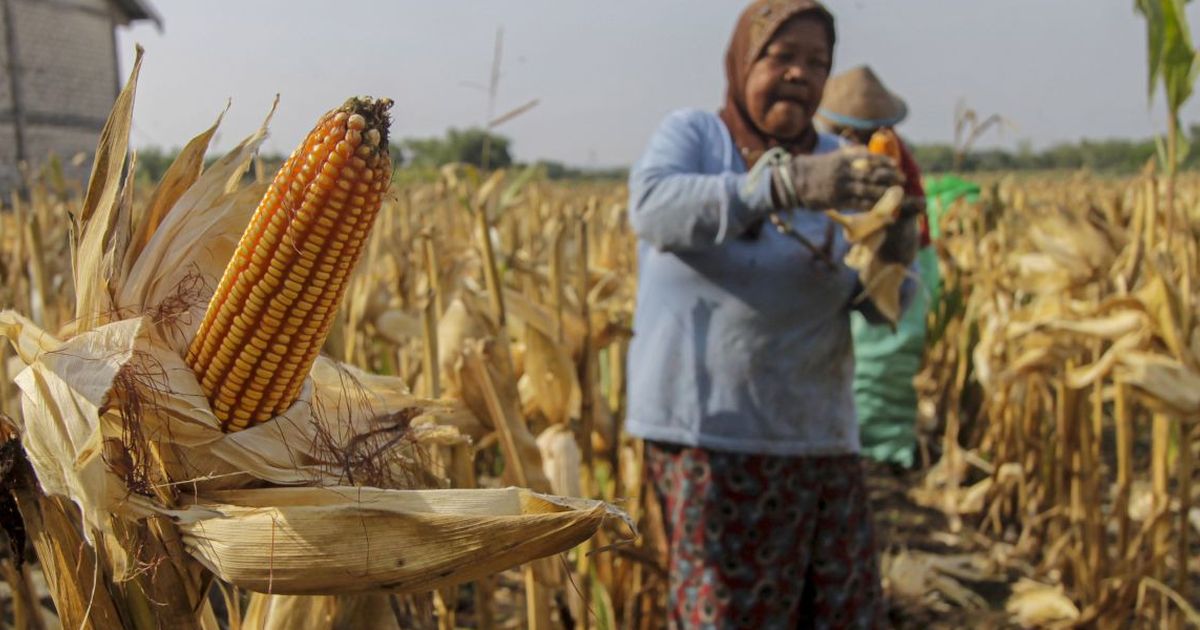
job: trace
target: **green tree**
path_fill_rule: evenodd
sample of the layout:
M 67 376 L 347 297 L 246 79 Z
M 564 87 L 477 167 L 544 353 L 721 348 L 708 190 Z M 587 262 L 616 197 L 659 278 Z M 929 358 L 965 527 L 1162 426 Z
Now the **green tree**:
M 398 167 L 404 165 L 407 156 L 404 147 L 394 142 L 389 142 L 389 153 L 393 166 Z
M 408 165 L 416 167 L 435 167 L 450 163 L 459 162 L 471 164 L 481 168 L 504 168 L 512 165 L 513 161 L 510 152 L 510 139 L 478 128 L 462 130 L 451 128 L 444 138 L 410 139 L 403 142 L 402 146 L 409 156 Z
M 924 172 L 946 172 L 952 170 L 954 166 L 954 148 L 948 144 L 930 144 L 912 146 L 913 156 Z

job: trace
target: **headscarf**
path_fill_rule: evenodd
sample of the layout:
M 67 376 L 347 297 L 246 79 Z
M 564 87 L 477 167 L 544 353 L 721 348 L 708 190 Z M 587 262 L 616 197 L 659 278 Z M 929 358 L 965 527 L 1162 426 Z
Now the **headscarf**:
M 727 85 L 725 102 L 719 113 L 748 167 L 756 163 L 766 150 L 779 145 L 794 154 L 809 151 L 814 146 L 815 132 L 812 128 L 801 138 L 784 142 L 766 135 L 751 120 L 746 110 L 745 88 L 751 67 L 760 56 L 765 46 L 786 21 L 801 14 L 810 13 L 824 21 L 827 28 L 831 52 L 835 39 L 834 17 L 823 5 L 815 0 L 755 0 L 740 15 L 727 50 L 725 64 Z

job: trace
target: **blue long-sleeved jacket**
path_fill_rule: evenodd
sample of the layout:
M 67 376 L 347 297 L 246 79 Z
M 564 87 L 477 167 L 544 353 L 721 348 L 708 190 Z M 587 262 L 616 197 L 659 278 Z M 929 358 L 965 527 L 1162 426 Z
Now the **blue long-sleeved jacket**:
M 729 451 L 781 455 L 824 455 L 857 453 L 859 446 L 852 391 L 853 360 L 850 318 L 859 290 L 856 273 L 840 262 L 849 248 L 842 234 L 825 215 L 799 208 L 782 214 L 795 230 L 817 244 L 832 241 L 832 268 L 800 244 L 767 225 L 755 239 L 742 238 L 745 227 L 771 213 L 769 177 L 751 183 L 726 127 L 714 113 L 683 109 L 666 117 L 630 176 L 630 219 L 639 239 L 639 286 L 629 364 L 627 431 L 642 438 Z M 822 134 L 815 152 L 836 151 L 839 140 Z M 867 302 L 859 309 L 870 319 L 880 318 Z M 912 289 L 906 282 L 905 301 Z

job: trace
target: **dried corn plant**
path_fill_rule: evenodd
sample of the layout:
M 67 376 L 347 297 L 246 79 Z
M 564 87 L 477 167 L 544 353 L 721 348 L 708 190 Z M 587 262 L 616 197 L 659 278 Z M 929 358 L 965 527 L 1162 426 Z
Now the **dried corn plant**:
M 359 263 L 340 277 L 345 299 L 323 302 L 325 344 L 288 404 L 263 417 L 248 415 L 201 374 L 219 352 L 188 358 L 244 232 L 270 183 L 245 176 L 267 125 L 207 168 L 203 161 L 217 124 L 195 137 L 153 191 L 135 191 L 125 149 L 132 81 L 102 142 L 102 171 L 77 205 L 33 184 L 31 198 L 0 214 L 1 332 L 15 342 L 0 352 L 0 410 L 13 419 L 43 490 L 26 486 L 16 496 L 64 624 L 76 627 L 214 627 L 217 616 L 204 597 L 213 582 L 223 585 L 229 614 L 247 628 L 286 628 L 320 619 L 327 627 L 396 618 L 396 609 L 416 607 L 410 626 L 435 617 L 437 626 L 658 628 L 666 601 L 665 548 L 658 505 L 643 478 L 643 445 L 623 436 L 625 365 L 636 279 L 635 240 L 626 219 L 623 185 L 549 182 L 532 169 L 486 172 L 455 164 L 384 194 L 371 231 L 357 232 Z M 1200 528 L 1196 475 L 1200 342 L 1196 313 L 1197 235 L 1200 231 L 1200 177 L 1180 176 L 1169 204 L 1167 186 L 1149 174 L 1131 181 L 1080 176 L 993 179 L 981 204 L 958 204 L 945 216 L 940 249 L 945 287 L 931 317 L 926 369 L 918 379 L 928 460 L 938 462 L 912 495 L 1002 542 L 988 562 L 902 550 L 884 558 L 892 594 L 939 599 L 937 606 L 978 608 L 979 596 L 961 585 L 1011 561 L 1032 565 L 1033 580 L 1015 585 L 1007 612 L 1022 626 L 1195 622 Z M 839 218 L 859 251 L 849 262 L 870 278 L 876 299 L 893 300 L 903 276 L 877 267 L 871 256 L 898 200 L 892 197 L 871 213 Z M 242 361 L 279 362 L 266 341 L 241 345 Z M 380 591 L 435 592 L 431 603 L 398 602 Z M 287 270 L 299 259 L 259 238 L 259 258 L 279 253 Z M 600 502 L 622 507 L 642 536 L 630 540 L 631 527 Z
M 623 186 L 548 183 L 531 170 L 485 173 L 460 165 L 395 191 L 383 203 L 349 284 L 311 378 L 339 381 L 339 395 L 320 399 L 322 424 L 292 417 L 330 457 L 293 460 L 294 451 L 281 451 L 262 475 L 279 484 L 300 465 L 304 483 L 391 479 L 393 484 L 486 489 L 509 485 L 612 502 L 626 510 L 643 535 L 630 543 L 624 523 L 597 517 L 598 536 L 585 547 L 499 575 L 500 564 L 479 563 L 455 575 L 473 581 L 466 589 L 412 579 L 410 588 L 438 591 L 431 608 L 440 627 L 493 627 L 506 618 L 530 627 L 657 627 L 665 600 L 661 515 L 643 480 L 641 444 L 621 436 L 625 358 L 636 277 L 634 238 L 627 227 Z M 1036 561 L 1038 580 L 1015 589 L 1008 612 L 1023 625 L 1123 625 L 1134 608 L 1143 619 L 1186 619 L 1197 598 L 1177 559 L 1196 556 L 1197 487 L 1185 473 L 1197 455 L 1189 389 L 1163 386 L 1174 378 L 1186 385 L 1195 367 L 1193 278 L 1195 226 L 1200 224 L 1200 180 L 1184 177 L 1177 183 L 1174 219 L 1165 216 L 1164 187 L 1149 178 L 1131 181 L 1076 177 L 996 180 L 980 205 L 955 207 L 946 220 L 942 251 L 945 297 L 935 310 L 926 371 L 919 382 L 936 467 L 914 495 L 1011 543 L 1012 556 Z M 22 510 L 39 524 L 30 534 L 57 591 L 63 622 L 104 627 L 161 612 L 150 601 L 193 605 L 209 574 L 277 595 L 230 595 L 228 609 L 244 612 L 244 627 L 280 628 L 319 617 L 331 624 L 395 609 L 377 595 L 305 596 L 330 587 L 315 583 L 287 589 L 284 576 L 313 565 L 301 550 L 276 548 L 266 571 L 248 555 L 280 536 L 279 522 L 307 523 L 330 539 L 350 530 L 325 520 L 329 504 L 353 494 L 373 539 L 381 544 L 404 531 L 385 524 L 412 502 L 375 503 L 373 496 L 345 486 L 314 495 L 267 498 L 237 480 L 278 422 L 231 433 L 181 433 L 214 445 L 203 458 L 186 452 L 193 490 L 139 461 L 101 456 L 149 493 L 121 493 L 120 510 L 135 510 L 142 499 L 180 503 L 134 537 L 142 543 L 124 560 L 137 578 L 93 589 L 115 565 L 105 545 L 84 571 L 62 549 L 84 540 L 71 504 L 26 493 Z M 1 213 L 6 305 L 32 316 L 8 321 L 21 353 L 52 360 L 46 373 L 93 373 L 104 343 L 120 338 L 127 350 L 102 355 L 115 382 L 148 395 L 107 401 L 104 440 L 159 442 L 162 430 L 128 436 L 120 414 L 183 416 L 209 404 L 194 378 L 185 388 L 166 375 L 191 373 L 182 356 L 266 183 L 244 182 L 255 139 L 206 169 L 200 164 L 214 127 L 195 139 L 157 190 L 131 200 L 134 217 L 186 215 L 219 231 L 203 263 L 154 265 L 173 274 L 151 282 L 160 307 L 135 325 L 135 311 L 103 314 L 114 320 L 86 333 L 78 323 L 70 251 L 31 260 L 38 243 L 62 243 L 72 228 L 62 201 L 47 195 L 13 209 L 21 217 L 37 216 L 35 230 Z M 979 598 L 947 577 L 971 581 L 981 568 L 903 550 L 887 557 L 892 593 L 937 591 L 949 606 L 975 607 Z M 477 509 L 528 517 L 570 507 L 511 489 L 480 501 L 434 503 L 422 517 L 445 524 L 443 509 L 468 518 Z M 346 392 L 374 392 L 370 407 L 388 412 L 375 441 L 353 440 L 365 430 L 329 431 L 356 405 Z M 406 426 L 425 436 L 425 448 L 406 451 L 407 465 L 382 470 L 363 457 Z M 192 214 L 220 205 L 241 214 L 227 225 Z M 153 565 L 158 549 L 182 549 L 178 565 Z M 355 558 L 356 549 L 329 544 L 325 561 Z M 18 389 L 5 381 L 8 416 L 19 417 Z M 493 541 L 456 544 L 481 558 Z M 18 354 L 8 349 L 9 378 L 25 368 Z M 105 407 L 100 395 L 75 401 L 78 408 Z M 168 448 L 159 455 L 163 471 L 178 465 Z
M 572 548 L 619 513 L 602 502 L 563 498 L 521 489 L 412 490 L 441 484 L 455 471 L 431 466 L 443 448 L 450 463 L 471 458 L 470 439 L 456 428 L 475 426 L 470 409 L 450 398 L 415 398 L 403 380 L 316 356 L 327 334 L 334 331 L 341 294 L 351 290 L 353 263 L 377 242 L 366 237 L 391 173 L 386 163 L 387 102 L 353 99 L 327 115 L 270 185 L 242 183 L 268 123 L 210 166 L 201 167 L 216 124 L 189 143 L 145 204 L 133 203 L 135 160 L 126 166 L 126 150 L 141 54 L 106 126 L 81 210 L 66 222 L 73 298 L 45 303 L 46 269 L 27 273 L 29 318 L 13 310 L 0 312 L 0 332 L 14 348 L 21 412 L 11 415 L 36 483 L 21 506 L 63 623 L 80 627 L 216 627 L 206 593 L 214 580 L 266 594 L 419 593 L 450 586 Z M 503 334 L 478 348 L 470 372 L 489 409 L 502 409 L 509 442 L 525 449 L 505 453 L 520 486 L 539 488 L 523 462 L 538 451 L 520 417 Z M 250 606 L 257 624 L 279 624 L 259 607 Z
M 1129 181 L 1104 181 L 1077 174 L 1068 180 L 997 180 L 980 204 L 958 204 L 944 218 L 941 248 L 945 298 L 931 316 L 936 342 L 928 349 L 927 368 L 917 379 L 927 417 L 944 422 L 941 458 L 913 495 L 954 515 L 975 519 L 990 535 L 1015 543 L 1016 554 L 1037 561 L 1041 577 L 1061 590 L 1035 601 L 1027 590 L 1015 595 L 1011 608 L 1044 623 L 1124 627 L 1138 619 L 1146 623 L 1196 623 L 1198 555 L 1196 457 L 1200 452 L 1200 331 L 1197 306 L 1197 183 L 1194 177 L 1176 183 L 1173 201 L 1166 183 L 1149 174 Z M 1057 612 L 1048 620 L 1029 607 L 1040 600 Z M 1063 606 L 1062 586 L 1073 602 Z
M 602 499 L 624 507 L 644 532 L 659 525 L 648 520 L 639 447 L 621 437 L 618 420 L 623 411 L 624 363 L 635 290 L 634 239 L 625 221 L 625 190 L 609 185 L 582 190 L 547 184 L 531 170 L 483 174 L 464 164 L 443 168 L 436 182 L 411 187 L 384 209 L 350 299 L 342 307 L 338 347 L 344 359 L 370 370 L 397 373 L 426 395 L 439 392 L 462 400 L 471 411 L 470 424 L 457 426 L 478 443 L 477 455 L 464 467 L 451 452 L 441 458 L 456 484 L 514 484 L 545 492 Z M 524 575 L 525 623 L 534 628 L 557 627 L 570 620 L 583 625 L 656 627 L 664 596 L 660 551 L 652 534 L 627 544 L 624 524 L 601 529 L 592 547 L 585 546 L 563 561 L 528 567 Z M 477 596 L 491 585 L 476 583 L 475 617 L 488 618 L 491 603 Z

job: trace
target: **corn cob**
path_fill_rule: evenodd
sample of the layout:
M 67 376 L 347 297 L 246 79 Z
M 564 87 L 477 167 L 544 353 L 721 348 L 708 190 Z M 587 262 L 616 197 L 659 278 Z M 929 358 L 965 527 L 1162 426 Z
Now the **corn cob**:
M 325 114 L 276 175 L 255 212 L 209 304 L 197 334 L 185 356 L 225 431 L 237 431 L 279 415 L 294 403 L 331 327 L 339 304 L 390 181 L 392 167 L 387 142 L 390 100 L 353 99 Z
M 901 163 L 902 157 L 899 140 L 892 129 L 884 127 L 879 129 L 872 134 L 868 144 L 868 151 L 873 154 L 889 156 L 898 166 Z

